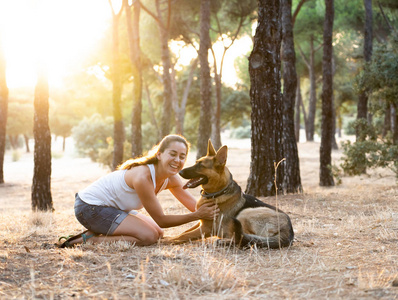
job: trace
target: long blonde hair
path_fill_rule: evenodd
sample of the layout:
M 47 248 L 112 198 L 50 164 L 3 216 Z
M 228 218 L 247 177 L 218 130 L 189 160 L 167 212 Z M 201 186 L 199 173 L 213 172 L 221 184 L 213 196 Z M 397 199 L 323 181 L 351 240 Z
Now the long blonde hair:
M 162 153 L 167 149 L 172 142 L 180 142 L 185 145 L 187 149 L 187 153 L 189 152 L 190 146 L 189 142 L 181 135 L 172 134 L 166 136 L 161 140 L 159 144 L 155 145 L 148 153 L 147 155 L 135 158 L 130 159 L 126 161 L 117 167 L 117 171 L 118 170 L 130 169 L 137 166 L 151 164 L 157 164 L 158 162 L 157 154 Z

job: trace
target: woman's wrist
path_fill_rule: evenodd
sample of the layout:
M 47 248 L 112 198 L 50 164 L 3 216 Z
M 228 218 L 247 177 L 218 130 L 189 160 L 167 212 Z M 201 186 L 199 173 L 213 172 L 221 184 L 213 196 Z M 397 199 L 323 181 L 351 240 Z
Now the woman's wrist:
M 196 209 L 195 211 L 191 213 L 192 218 L 193 216 L 193 221 L 196 221 L 200 219 L 200 215 L 199 217 L 198 212 Z

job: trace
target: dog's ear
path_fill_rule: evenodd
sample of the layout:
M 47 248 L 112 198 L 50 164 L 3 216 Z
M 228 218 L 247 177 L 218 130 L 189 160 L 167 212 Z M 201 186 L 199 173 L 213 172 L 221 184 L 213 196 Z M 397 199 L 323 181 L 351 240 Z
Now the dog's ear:
M 212 143 L 210 139 L 209 138 L 208 143 L 207 156 L 215 156 L 216 154 L 216 152 Z
M 216 156 L 216 161 L 218 165 L 225 166 L 227 159 L 227 153 L 228 149 L 226 145 L 224 145 L 217 151 Z

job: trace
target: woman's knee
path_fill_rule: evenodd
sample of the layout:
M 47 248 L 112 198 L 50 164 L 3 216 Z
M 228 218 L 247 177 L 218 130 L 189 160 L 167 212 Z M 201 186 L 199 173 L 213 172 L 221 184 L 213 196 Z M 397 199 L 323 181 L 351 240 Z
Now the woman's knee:
M 151 245 L 157 242 L 161 236 L 160 235 L 157 231 L 151 228 L 147 230 L 146 230 L 140 234 L 138 238 L 142 243 L 144 245 Z
M 125 218 L 112 234 L 113 235 L 130 236 L 135 238 L 139 241 L 141 245 L 150 245 L 156 243 L 160 237 L 160 233 L 156 229 L 146 222 L 135 216 L 130 215 Z

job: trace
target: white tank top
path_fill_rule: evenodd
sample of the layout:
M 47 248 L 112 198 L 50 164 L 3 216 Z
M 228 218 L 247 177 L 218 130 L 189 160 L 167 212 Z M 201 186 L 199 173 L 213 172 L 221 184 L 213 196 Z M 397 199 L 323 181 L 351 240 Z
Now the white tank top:
M 81 191 L 78 192 L 79 197 L 88 204 L 95 205 L 113 207 L 117 208 L 126 212 L 130 212 L 132 210 L 140 210 L 143 206 L 135 190 L 128 186 L 124 178 L 124 176 L 127 170 L 117 170 L 102 177 Z M 149 164 L 148 167 L 150 171 L 154 187 L 156 191 L 156 186 L 155 169 L 153 164 Z M 168 179 L 166 179 L 158 192 L 159 192 L 165 189 L 168 183 Z

